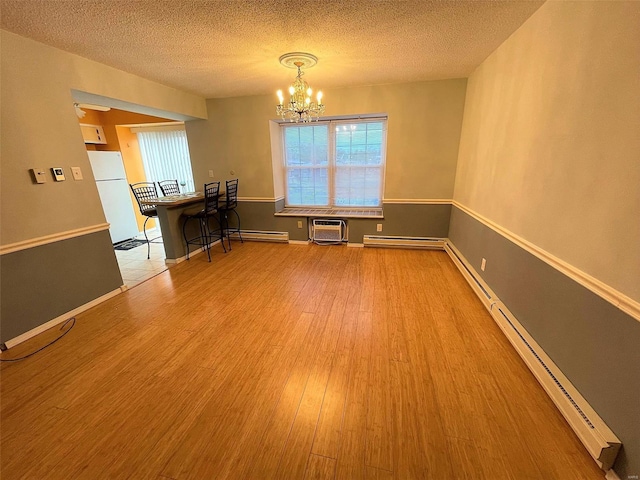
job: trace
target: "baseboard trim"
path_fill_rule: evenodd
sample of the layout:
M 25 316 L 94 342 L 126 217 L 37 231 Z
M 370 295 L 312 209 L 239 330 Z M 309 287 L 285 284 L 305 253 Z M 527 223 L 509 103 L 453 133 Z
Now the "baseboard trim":
M 183 262 L 187 260 L 186 253 L 184 256 L 174 259 L 165 259 L 165 265 L 170 266 L 178 264 Z M 201 253 L 206 251 L 206 247 L 201 247 L 197 249 L 190 252 L 189 255 L 190 258 L 195 256 Z M 220 244 L 222 240 L 218 239 L 210 245 L 210 248 Z
M 347 245 L 347 247 L 356 248 L 364 248 L 364 243 L 360 243 L 348 242 Z
M 621 480 L 619 476 L 617 475 L 613 469 L 611 469 L 606 472 L 605 477 L 606 480 Z
M 278 199 L 274 197 L 238 197 L 237 201 L 242 202 L 247 202 L 266 203 L 275 203 Z
M 269 231 L 241 230 L 241 233 L 243 240 L 258 241 L 274 242 L 279 243 L 289 243 L 289 232 Z M 239 240 L 239 236 L 237 232 L 231 232 L 230 237 Z
M 16 337 L 5 342 L 6 347 L 9 349 L 69 319 L 127 290 L 127 286 L 123 285 L 122 286 L 85 304 L 78 307 L 43 324 Z
M 294 245 L 309 245 L 311 242 L 307 240 L 306 241 L 298 240 L 288 240 L 288 243 Z
M 108 222 L 91 226 L 79 228 L 35 238 L 0 246 L 0 255 L 3 255 L 44 245 L 102 231 L 110 229 Z
M 416 237 L 394 236 L 370 235 L 364 235 L 363 240 L 364 247 L 381 247 L 402 248 L 433 249 L 442 250 L 444 247 L 445 239 L 432 237 Z

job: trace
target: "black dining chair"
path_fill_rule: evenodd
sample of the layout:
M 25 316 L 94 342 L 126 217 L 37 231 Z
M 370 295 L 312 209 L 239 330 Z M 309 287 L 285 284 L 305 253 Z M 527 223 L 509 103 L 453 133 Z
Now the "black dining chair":
M 226 194 L 224 202 L 220 204 L 219 211 L 220 209 L 221 224 L 223 228 L 226 226 L 225 232 L 226 232 L 228 242 L 229 250 L 231 249 L 230 233 L 237 232 L 239 236 L 241 243 L 243 243 L 240 227 L 240 217 L 236 210 L 237 206 L 238 178 L 226 181 Z M 228 217 L 229 212 L 233 212 L 235 214 L 237 221 L 237 226 L 233 228 L 230 227 Z
M 155 204 L 143 204 L 142 201 L 150 201 L 157 200 L 158 195 L 155 183 L 151 182 L 140 182 L 135 184 L 130 184 L 130 187 L 138 204 L 141 215 L 146 216 L 143 227 L 143 231 L 148 247 L 148 259 L 150 259 L 150 243 L 146 231 L 146 224 L 150 218 L 157 218 L 157 210 Z
M 190 245 L 195 245 L 206 248 L 209 262 L 211 261 L 210 244 L 214 241 L 220 239 L 225 253 L 226 250 L 222 236 L 222 229 L 221 222 L 217 217 L 219 208 L 218 207 L 220 182 L 213 182 L 204 185 L 204 198 L 205 204 L 203 209 L 191 214 L 185 213 L 185 219 L 183 225 L 183 235 L 186 246 L 186 257 L 189 261 Z M 188 239 L 187 232 L 187 226 L 190 220 L 197 220 L 199 224 L 200 235 Z M 218 224 L 219 230 L 211 230 L 209 222 L 213 219 Z
M 178 195 L 181 193 L 178 184 L 178 180 L 165 180 L 163 181 L 159 181 L 158 184 L 163 195 L 164 196 Z

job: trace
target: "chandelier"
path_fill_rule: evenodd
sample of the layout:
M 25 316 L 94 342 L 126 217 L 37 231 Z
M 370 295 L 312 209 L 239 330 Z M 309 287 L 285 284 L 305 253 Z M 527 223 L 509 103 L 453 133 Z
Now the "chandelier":
M 279 99 L 279 103 L 276 108 L 276 112 L 284 120 L 288 120 L 292 122 L 305 122 L 317 121 L 320 115 L 324 113 L 325 107 L 322 103 L 322 92 L 318 91 L 316 95 L 316 101 L 312 101 L 312 96 L 313 92 L 306 81 L 301 76 L 305 74 L 301 69 L 313 67 L 317 63 L 318 59 L 313 55 L 306 53 L 298 52 L 294 52 L 283 55 L 279 58 L 280 63 L 286 67 L 291 68 L 297 68 L 297 76 L 289 88 L 289 101 L 285 104 L 282 90 L 278 90 L 277 95 Z

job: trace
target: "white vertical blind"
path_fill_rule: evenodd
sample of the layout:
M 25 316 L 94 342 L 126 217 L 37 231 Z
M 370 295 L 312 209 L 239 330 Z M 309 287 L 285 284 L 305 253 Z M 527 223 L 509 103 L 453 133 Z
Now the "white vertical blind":
M 368 120 L 335 121 L 322 124 L 304 125 L 283 125 L 284 158 L 286 181 L 286 205 L 291 206 L 353 207 L 381 207 L 386 143 L 385 142 L 386 120 Z
M 183 193 L 195 191 L 195 187 L 193 177 L 186 134 L 185 130 L 171 130 L 167 131 L 151 131 L 137 132 L 143 164 L 147 181 L 177 180 Z

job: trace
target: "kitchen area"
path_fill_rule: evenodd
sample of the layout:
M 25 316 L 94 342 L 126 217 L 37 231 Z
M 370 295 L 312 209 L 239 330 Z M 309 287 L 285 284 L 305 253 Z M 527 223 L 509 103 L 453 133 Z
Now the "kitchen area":
M 165 252 L 161 233 L 157 219 L 151 218 L 147 221 L 146 232 L 150 242 L 148 259 L 147 248 L 143 228 L 146 217 L 141 215 L 129 185 L 140 182 L 164 180 L 166 178 L 149 178 L 149 166 L 144 164 L 137 131 L 144 130 L 158 131 L 180 128 L 182 124 L 167 119 L 110 108 L 97 105 L 74 104 L 98 191 L 107 221 L 110 225 L 109 231 L 124 284 L 130 288 L 166 270 Z M 182 178 L 190 174 L 181 172 Z

